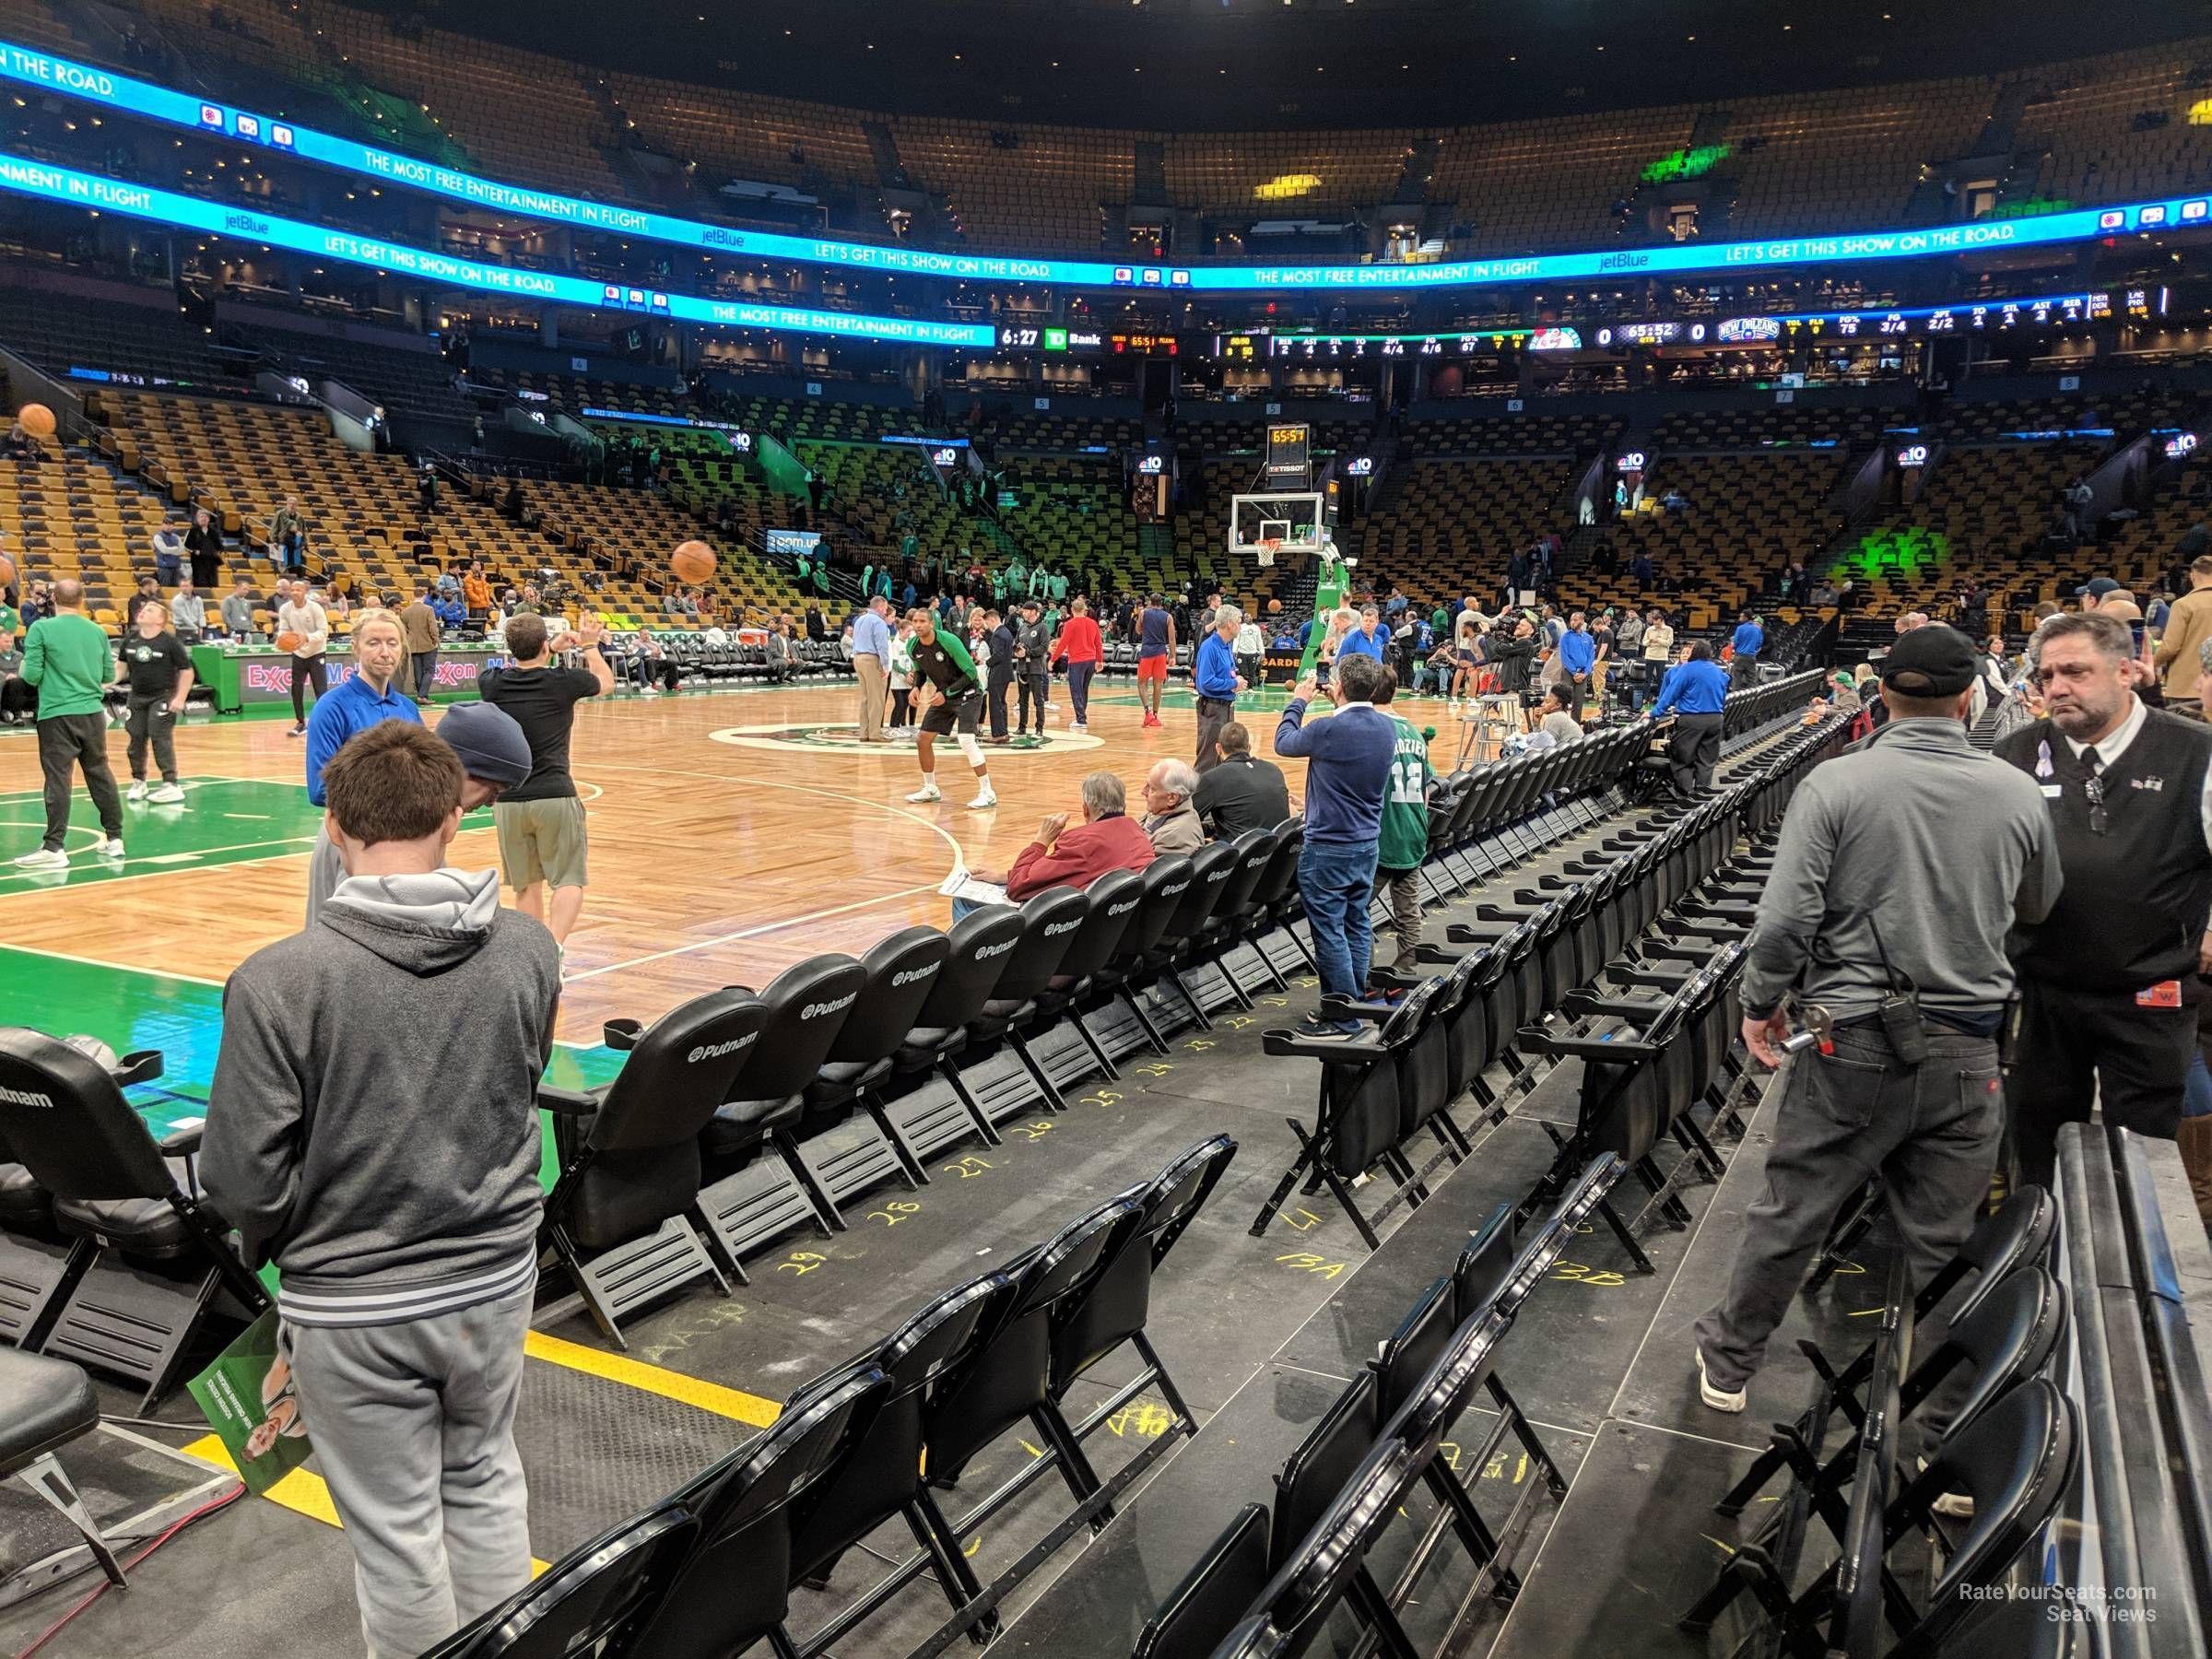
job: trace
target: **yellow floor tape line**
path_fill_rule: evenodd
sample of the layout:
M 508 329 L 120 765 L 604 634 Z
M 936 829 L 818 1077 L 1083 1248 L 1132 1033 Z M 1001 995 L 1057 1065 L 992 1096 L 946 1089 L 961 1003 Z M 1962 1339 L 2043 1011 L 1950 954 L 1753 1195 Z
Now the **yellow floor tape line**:
M 267 1500 L 295 1512 L 336 1528 L 341 1524 L 324 1479 L 302 1466 L 286 1475 L 263 1494 Z M 182 1448 L 184 1453 L 235 1474 L 237 1465 L 219 1437 L 210 1434 Z M 545 1572 L 548 1563 L 533 1558 L 533 1576 Z
M 759 1428 L 771 1426 L 782 1409 L 776 1401 L 612 1353 L 577 1344 L 534 1330 L 526 1333 L 525 1352 L 529 1357 L 688 1404 L 702 1410 Z

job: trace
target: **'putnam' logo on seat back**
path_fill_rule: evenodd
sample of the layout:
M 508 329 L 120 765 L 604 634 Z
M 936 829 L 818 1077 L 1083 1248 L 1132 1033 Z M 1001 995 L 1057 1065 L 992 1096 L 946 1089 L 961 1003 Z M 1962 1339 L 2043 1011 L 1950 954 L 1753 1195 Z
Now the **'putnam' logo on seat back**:
M 718 1044 L 695 1046 L 686 1056 L 688 1064 L 697 1064 L 706 1059 L 720 1057 L 745 1048 L 756 1041 L 759 1033 L 756 1031 Z
M 900 972 L 894 975 L 891 984 L 894 988 L 929 977 L 936 972 L 942 963 L 933 962 L 924 966 Z
M 803 1008 L 800 1015 L 801 1020 L 807 1020 L 820 1016 L 841 1011 L 850 1006 L 857 998 L 857 991 L 834 1002 L 809 1004 Z
M 7 1103 L 49 1110 L 53 1109 L 55 1103 L 52 1097 L 41 1093 L 24 1091 L 0 1087 L 0 1100 Z

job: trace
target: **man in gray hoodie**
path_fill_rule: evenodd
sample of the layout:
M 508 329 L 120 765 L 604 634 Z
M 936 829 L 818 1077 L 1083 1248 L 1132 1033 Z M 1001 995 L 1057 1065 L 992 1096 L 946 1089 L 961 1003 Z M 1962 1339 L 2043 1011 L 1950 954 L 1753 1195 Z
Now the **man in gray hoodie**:
M 530 1582 L 524 1472 L 513 1440 L 542 1209 L 535 1087 L 552 1045 L 560 954 L 541 923 L 499 905 L 498 874 L 443 867 L 461 817 L 465 771 L 453 749 L 417 724 L 394 720 L 354 735 L 323 773 L 331 831 L 347 873 L 310 928 L 249 957 L 226 985 L 221 1048 L 206 1115 L 200 1176 L 211 1199 L 239 1230 L 248 1263 L 276 1262 L 301 1414 L 357 1560 L 357 1600 L 371 1659 L 410 1659 Z

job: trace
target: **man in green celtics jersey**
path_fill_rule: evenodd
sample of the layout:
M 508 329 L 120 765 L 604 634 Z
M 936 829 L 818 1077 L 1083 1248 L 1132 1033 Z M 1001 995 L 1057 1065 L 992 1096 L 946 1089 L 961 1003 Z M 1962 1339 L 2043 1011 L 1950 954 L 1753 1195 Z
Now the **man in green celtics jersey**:
M 1399 977 L 1416 976 L 1422 924 L 1420 872 L 1429 842 L 1428 793 L 1431 781 L 1427 738 L 1390 706 L 1396 686 L 1394 673 L 1386 672 L 1373 704 L 1393 720 L 1396 732 L 1395 756 L 1385 787 L 1378 844 L 1377 886 L 1385 887 L 1397 949 L 1391 971 Z
M 980 787 L 977 796 L 967 805 L 972 809 L 994 808 L 998 802 L 975 731 L 985 700 L 973 657 L 951 631 L 939 629 L 934 610 L 918 610 L 911 646 L 914 684 L 914 705 L 920 715 L 916 739 L 917 759 L 922 777 L 921 788 L 905 798 L 919 805 L 942 799 L 935 779 L 935 736 L 956 735 L 960 750 L 972 768 Z

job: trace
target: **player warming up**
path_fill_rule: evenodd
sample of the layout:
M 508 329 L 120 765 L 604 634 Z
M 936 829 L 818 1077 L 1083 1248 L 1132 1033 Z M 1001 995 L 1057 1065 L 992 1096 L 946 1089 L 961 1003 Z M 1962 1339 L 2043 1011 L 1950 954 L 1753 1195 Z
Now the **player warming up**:
M 960 750 L 973 769 L 980 788 L 977 796 L 967 805 L 972 809 L 994 807 L 998 802 L 976 733 L 984 698 L 973 658 L 951 632 L 938 629 L 934 611 L 918 610 L 912 647 L 915 705 L 920 713 L 916 742 L 922 786 L 905 798 L 912 803 L 928 803 L 943 799 L 935 778 L 935 741 L 937 735 L 956 734 Z

